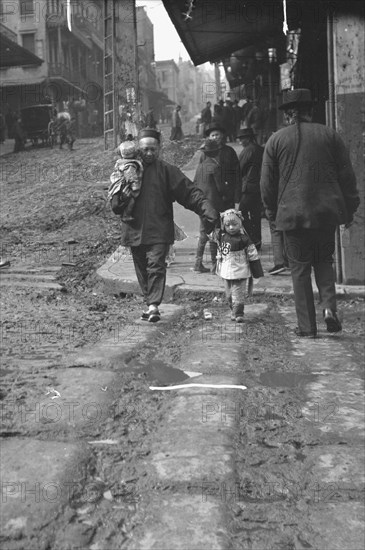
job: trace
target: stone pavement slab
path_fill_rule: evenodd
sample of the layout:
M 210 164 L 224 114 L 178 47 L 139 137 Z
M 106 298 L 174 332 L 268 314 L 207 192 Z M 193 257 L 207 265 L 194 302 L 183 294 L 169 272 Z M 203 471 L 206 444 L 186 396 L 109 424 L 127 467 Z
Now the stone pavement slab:
M 75 472 L 81 469 L 87 455 L 84 448 L 79 443 L 72 443 L 49 441 L 41 441 L 34 439 L 23 439 L 14 438 L 2 442 L 1 449 L 2 481 L 2 511 L 0 517 L 1 529 L 4 536 L 14 538 L 31 537 L 44 526 L 55 519 L 60 512 L 62 506 L 70 501 L 72 490 L 78 482 Z

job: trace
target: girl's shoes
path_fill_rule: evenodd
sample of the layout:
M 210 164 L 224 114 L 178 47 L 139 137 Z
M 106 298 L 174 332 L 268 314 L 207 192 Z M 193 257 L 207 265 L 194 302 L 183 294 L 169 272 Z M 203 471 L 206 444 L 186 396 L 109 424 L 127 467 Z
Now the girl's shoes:
M 243 323 L 244 321 L 244 316 L 242 315 L 236 315 L 232 313 L 231 316 L 231 320 L 236 322 L 237 323 Z

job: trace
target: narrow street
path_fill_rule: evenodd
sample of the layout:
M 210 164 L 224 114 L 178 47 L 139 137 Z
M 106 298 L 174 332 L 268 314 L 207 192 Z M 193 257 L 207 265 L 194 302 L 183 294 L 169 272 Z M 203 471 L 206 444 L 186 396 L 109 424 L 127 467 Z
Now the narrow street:
M 364 300 L 361 295 L 343 293 L 339 306 L 345 329 L 340 335 L 328 335 L 322 325 L 315 341 L 294 338 L 295 314 L 289 276 L 267 277 L 246 304 L 246 321 L 240 328 L 229 320 L 228 309 L 212 275 L 197 275 L 196 290 L 179 288 L 161 308 L 163 321 L 154 326 L 139 320 L 142 304 L 140 293 L 124 291 L 109 291 L 96 272 L 118 247 L 119 222 L 107 204 L 105 191 L 115 155 L 103 151 L 102 139 L 78 140 L 75 152 L 41 148 L 1 157 L 1 231 L 2 254 L 12 265 L 1 270 L 2 476 L 2 550 L 88 550 L 249 549 L 278 549 L 359 550 L 364 546 L 363 513 L 364 470 L 363 421 Z M 176 218 L 190 236 L 179 248 L 169 276 L 188 280 L 198 232 L 198 217 L 177 207 Z M 194 156 L 196 141 L 178 150 L 175 144 L 164 145 L 164 158 L 183 166 Z M 166 391 L 151 388 L 190 383 L 240 386 L 235 388 L 197 387 Z M 261 260 L 266 271 L 272 266 L 267 228 Z M 212 311 L 213 321 L 204 321 L 203 309 Z

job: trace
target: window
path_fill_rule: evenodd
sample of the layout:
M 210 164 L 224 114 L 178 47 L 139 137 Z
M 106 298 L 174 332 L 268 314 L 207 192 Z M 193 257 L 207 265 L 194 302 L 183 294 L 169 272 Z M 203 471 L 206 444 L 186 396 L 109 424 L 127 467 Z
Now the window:
M 33 53 L 35 53 L 35 34 L 33 33 L 28 33 L 26 34 L 22 34 L 22 46 Z
M 29 15 L 33 15 L 34 13 L 34 1 L 32 0 L 20 0 L 20 15 L 24 16 Z

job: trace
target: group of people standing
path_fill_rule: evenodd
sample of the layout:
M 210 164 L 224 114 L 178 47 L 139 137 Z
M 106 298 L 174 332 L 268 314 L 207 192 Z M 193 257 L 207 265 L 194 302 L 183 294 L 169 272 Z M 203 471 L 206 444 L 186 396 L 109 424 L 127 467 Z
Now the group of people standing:
M 262 142 L 262 131 L 264 115 L 257 102 L 252 100 L 249 95 L 241 106 L 237 98 L 233 101 L 227 99 L 226 101 L 221 99 L 218 103 L 213 106 L 213 113 L 212 110 L 212 105 L 210 101 L 207 102 L 205 108 L 202 110 L 200 118 L 200 131 L 203 136 L 209 124 L 213 123 L 217 124 L 224 129 L 227 142 L 235 142 L 238 137 L 239 131 L 243 128 L 252 128 L 260 145 Z
M 311 277 L 311 270 L 313 266 L 323 311 L 323 318 L 329 332 L 339 332 L 342 328 L 337 312 L 333 258 L 336 225 L 351 225 L 360 201 L 355 177 L 347 150 L 339 135 L 329 127 L 312 122 L 312 101 L 310 91 L 306 89 L 285 91 L 281 107 L 287 125 L 271 136 L 263 150 L 256 142 L 253 128 L 244 128 L 237 133 L 244 148 L 239 157 L 225 142 L 226 130 L 217 122 L 210 122 L 205 129 L 205 139 L 194 181 L 190 181 L 179 169 L 159 159 L 160 132 L 146 128 L 139 133 L 139 157 L 142 164 L 141 185 L 135 200 L 132 220 L 122 222 L 122 245 L 130 247 L 138 280 L 148 307 L 141 318 L 150 322 L 160 321 L 159 306 L 163 298 L 166 276 L 166 258 L 169 247 L 174 241 L 173 204 L 175 200 L 198 215 L 201 221 L 199 241 L 194 269 L 199 272 L 209 271 L 202 264 L 204 248 L 209 239 L 211 245 L 212 270 L 225 280 L 227 295 L 234 322 L 244 322 L 243 293 L 247 279 L 263 276 L 258 254 L 261 244 L 258 222 L 257 200 L 262 201 L 269 223 L 282 235 L 292 279 L 298 324 L 296 335 L 300 337 L 314 337 L 318 335 Z M 121 198 L 117 193 L 112 199 L 113 210 L 121 215 Z

